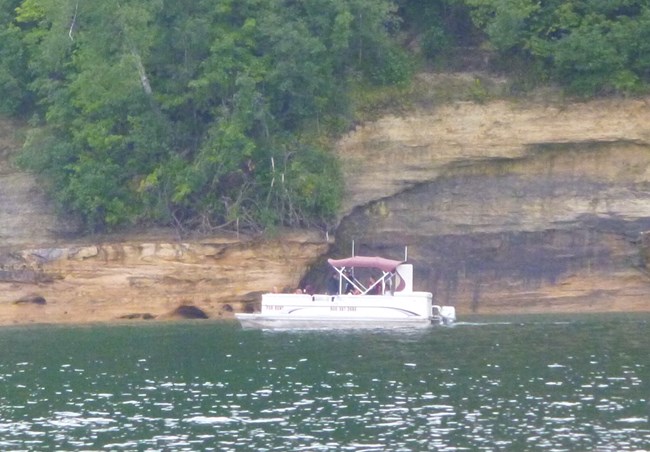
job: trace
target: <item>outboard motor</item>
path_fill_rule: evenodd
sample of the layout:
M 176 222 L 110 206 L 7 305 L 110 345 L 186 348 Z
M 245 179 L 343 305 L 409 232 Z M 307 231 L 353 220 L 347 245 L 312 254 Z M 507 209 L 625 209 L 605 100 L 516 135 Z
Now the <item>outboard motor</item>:
M 443 323 L 446 324 L 451 324 L 455 322 L 456 320 L 456 316 L 455 307 L 453 306 L 442 306 L 439 311 L 442 318 Z
M 456 319 L 455 307 L 451 306 L 432 305 L 432 314 L 435 320 L 439 323 L 443 325 L 450 325 L 454 323 Z

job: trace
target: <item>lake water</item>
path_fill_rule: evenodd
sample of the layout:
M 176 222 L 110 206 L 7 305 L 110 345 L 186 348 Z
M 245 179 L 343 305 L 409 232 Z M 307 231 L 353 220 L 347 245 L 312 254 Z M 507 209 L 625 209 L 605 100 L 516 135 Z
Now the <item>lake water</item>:
M 600 450 L 605 451 L 650 450 L 650 314 L 633 315 L 473 317 L 453 327 L 438 327 L 416 331 L 394 330 L 339 331 L 268 331 L 242 330 L 233 322 L 191 322 L 102 326 L 64 326 L 5 327 L 0 330 L 0 450 L 310 450 L 362 451 L 475 450 Z

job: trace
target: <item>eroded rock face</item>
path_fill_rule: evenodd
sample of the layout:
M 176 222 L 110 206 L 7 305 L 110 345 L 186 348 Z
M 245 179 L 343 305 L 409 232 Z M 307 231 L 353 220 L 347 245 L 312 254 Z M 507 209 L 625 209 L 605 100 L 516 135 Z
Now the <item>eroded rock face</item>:
M 347 189 L 343 214 L 348 214 L 352 209 L 378 199 L 392 196 L 418 184 L 435 180 L 458 168 L 467 170 L 479 163 L 518 159 L 543 150 L 548 146 L 563 146 L 566 150 L 583 149 L 593 143 L 635 143 L 645 147 L 650 141 L 650 107 L 645 100 L 613 100 L 561 105 L 519 104 L 502 100 L 479 105 L 465 102 L 442 106 L 432 111 L 423 111 L 404 117 L 389 116 L 359 127 L 341 140 L 337 150 L 343 163 Z
M 342 219 L 336 238 L 344 253 L 353 238 L 360 253 L 389 253 L 397 259 L 404 254 L 403 246 L 408 244 L 408 257 L 415 262 L 420 289 L 434 292 L 439 302 L 454 304 L 463 312 L 575 310 L 613 311 L 626 304 L 630 309 L 650 309 L 650 287 L 639 246 L 641 233 L 650 227 L 650 110 L 644 101 L 630 101 L 602 101 L 558 107 L 516 105 L 500 102 L 484 105 L 461 104 L 405 118 L 387 118 L 360 128 L 342 141 L 339 149 L 347 174 L 346 216 Z
M 415 264 L 416 289 L 433 291 L 439 302 L 457 305 L 460 314 L 468 312 L 494 313 L 566 311 L 650 310 L 648 269 L 650 241 L 644 231 L 650 230 L 650 110 L 646 100 L 610 100 L 560 106 L 499 101 L 484 104 L 458 103 L 401 117 L 389 116 L 360 127 L 341 140 L 338 148 L 346 180 L 344 207 L 336 235 L 335 255 L 348 256 L 352 239 L 358 252 L 401 259 L 408 245 L 408 256 Z M 107 239 L 95 238 L 72 244 L 33 180 L 9 167 L 7 141 L 0 143 L 0 323 L 59 321 L 88 321 L 139 318 L 163 318 L 183 304 L 194 306 L 213 319 L 253 307 L 263 291 L 296 287 L 311 265 L 317 268 L 305 283 L 321 284 L 324 273 L 316 264 L 332 250 L 321 233 L 295 233 L 264 242 L 227 236 L 178 243 L 173 237 Z M 30 293 L 48 300 L 46 305 L 13 303 Z
M 11 158 L 21 146 L 18 137 L 19 125 L 3 120 L 0 124 L 0 324 L 162 319 L 171 319 L 180 307 L 192 306 L 209 318 L 232 317 L 233 312 L 254 309 L 259 302 L 261 293 L 288 287 L 297 287 L 306 268 L 330 247 L 323 234 L 306 231 L 283 233 L 272 239 L 260 240 L 237 235 L 208 237 L 195 240 L 179 241 L 173 231 L 152 231 L 133 235 L 114 237 L 103 236 L 87 237 L 74 233 L 75 225 L 56 216 L 52 205 L 47 199 L 35 178 L 12 165 Z M 24 300 L 47 300 L 47 304 L 28 303 Z
M 172 315 L 182 306 L 189 306 L 204 313 L 206 318 L 220 318 L 232 316 L 233 311 L 244 311 L 259 301 L 261 293 L 285 286 L 297 287 L 305 268 L 320 255 L 326 252 L 329 245 L 319 233 L 286 233 L 272 240 L 256 240 L 239 237 L 210 237 L 200 241 L 176 242 L 153 242 L 129 241 L 50 248 L 22 249 L 13 253 L 13 276 L 24 273 L 43 275 L 36 281 L 25 281 L 19 277 L 0 279 L 0 323 L 108 321 L 118 319 L 143 319 L 143 312 L 150 318 L 166 319 L 179 317 Z M 47 301 L 47 305 L 38 310 L 21 309 L 15 302 L 34 292 Z

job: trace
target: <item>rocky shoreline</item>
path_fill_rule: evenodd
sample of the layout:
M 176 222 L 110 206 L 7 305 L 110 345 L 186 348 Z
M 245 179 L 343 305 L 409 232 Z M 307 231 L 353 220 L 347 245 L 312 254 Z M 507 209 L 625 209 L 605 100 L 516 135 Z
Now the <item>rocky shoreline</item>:
M 249 312 L 258 309 L 261 294 L 266 291 L 298 287 L 301 278 L 309 267 L 332 246 L 319 233 L 285 234 L 272 240 L 243 239 L 224 236 L 194 241 L 175 242 L 135 240 L 88 245 L 78 244 L 53 248 L 28 248 L 1 256 L 0 262 L 0 325 L 119 323 L 139 321 L 164 321 L 187 319 L 232 320 L 235 312 Z M 612 303 L 610 299 L 596 296 L 586 299 L 578 292 L 572 297 L 570 288 L 564 286 L 559 296 L 540 297 L 536 292 L 533 302 L 522 302 L 523 297 L 512 296 L 487 304 L 477 312 L 486 315 L 558 313 L 650 312 L 644 297 L 623 297 Z M 477 313 L 468 302 L 457 305 L 459 316 Z M 607 286 L 608 281 L 598 280 L 599 287 Z
M 611 98 L 586 102 L 498 99 L 482 103 L 458 102 L 383 117 L 359 126 L 341 139 L 336 148 L 346 183 L 341 216 L 329 231 L 291 231 L 267 239 L 229 235 L 178 240 L 174 233 L 93 237 L 81 237 L 67 219 L 57 216 L 36 180 L 12 166 L 9 159 L 20 147 L 19 124 L 0 121 L 0 324 L 148 321 L 189 317 L 232 318 L 233 312 L 255 309 L 262 292 L 276 288 L 297 287 L 304 278 L 316 281 L 323 255 L 347 256 L 354 240 L 359 254 L 400 258 L 406 245 L 416 270 L 416 287 L 433 293 L 437 303 L 455 305 L 460 316 L 468 314 L 623 312 L 650 312 L 650 98 L 626 99 Z
M 21 249 L 0 256 L 0 325 L 20 324 L 118 322 L 133 320 L 166 320 L 183 318 L 224 319 L 232 318 L 234 312 L 257 309 L 261 293 L 277 287 L 297 287 L 304 271 L 314 259 L 327 251 L 329 244 L 317 233 L 285 233 L 274 240 L 223 236 L 192 241 L 134 240 L 107 243 Z

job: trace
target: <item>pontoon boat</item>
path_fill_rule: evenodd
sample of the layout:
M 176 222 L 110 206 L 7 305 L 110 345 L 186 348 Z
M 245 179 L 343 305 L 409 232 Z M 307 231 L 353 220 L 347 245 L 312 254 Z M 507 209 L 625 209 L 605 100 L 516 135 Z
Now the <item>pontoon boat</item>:
M 378 257 L 355 256 L 343 259 L 327 259 L 334 272 L 331 285 L 325 293 L 316 294 L 304 293 L 268 293 L 262 295 L 261 313 L 237 313 L 236 317 L 244 328 L 274 328 L 353 327 L 426 326 L 434 324 L 452 324 L 456 318 L 454 306 L 442 306 L 434 304 L 432 293 L 413 290 L 413 265 L 406 262 Z M 366 282 L 361 282 L 364 276 Z

